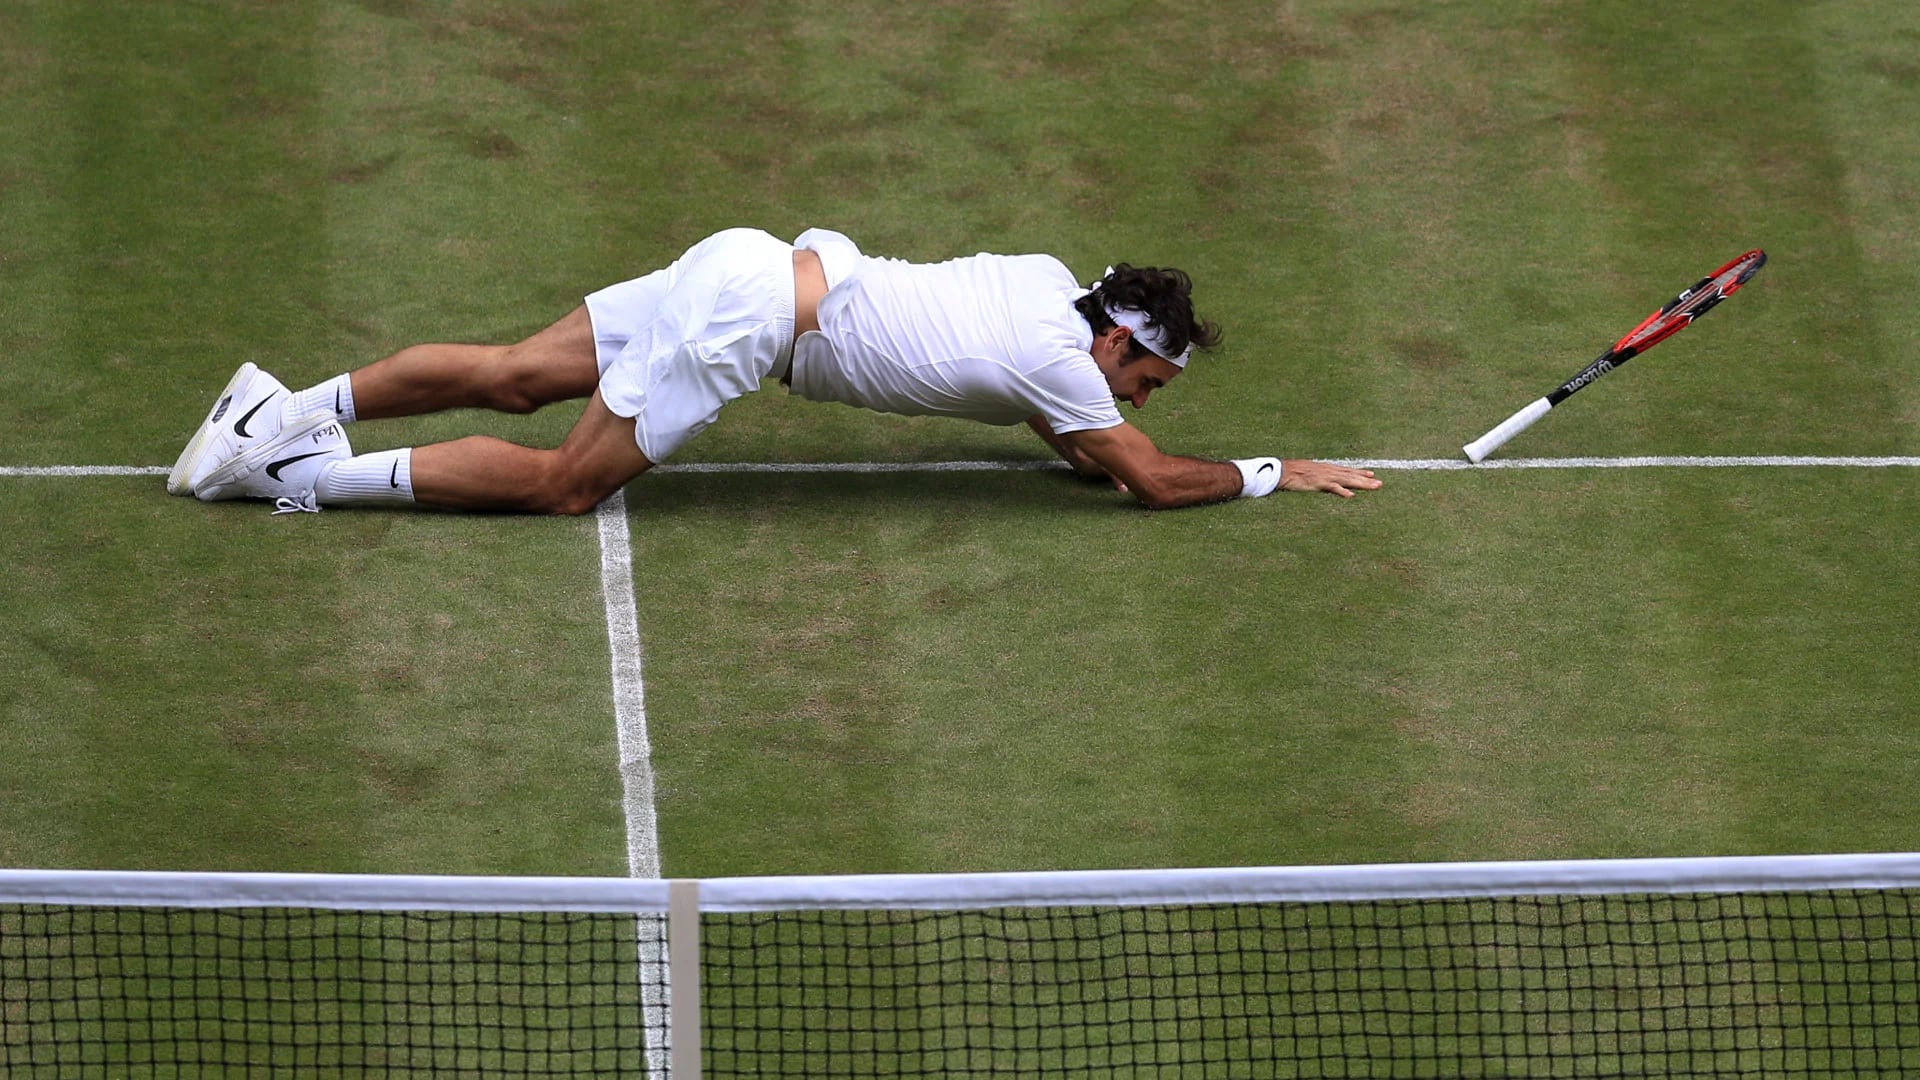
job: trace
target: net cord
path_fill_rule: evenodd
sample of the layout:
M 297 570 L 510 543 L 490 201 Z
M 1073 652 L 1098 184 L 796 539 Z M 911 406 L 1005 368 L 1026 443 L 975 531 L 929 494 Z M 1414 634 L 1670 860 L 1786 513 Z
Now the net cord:
M 718 878 L 699 881 L 700 910 L 718 913 L 866 909 L 973 910 L 1007 907 L 1350 901 L 1539 895 L 1734 893 L 1920 887 L 1920 853 L 1357 865 L 1345 866 Z M 0 869 L 0 903 L 94 906 L 268 907 L 356 910 L 549 911 L 667 914 L 671 882 L 657 879 L 192 873 Z

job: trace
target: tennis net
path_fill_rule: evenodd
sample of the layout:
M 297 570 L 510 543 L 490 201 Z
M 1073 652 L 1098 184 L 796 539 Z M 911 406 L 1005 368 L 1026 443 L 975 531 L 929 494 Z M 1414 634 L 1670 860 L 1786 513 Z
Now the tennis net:
M 0 871 L 0 1073 L 10 1077 L 381 1076 L 1756 1077 L 1920 1075 L 1920 855 L 1755 858 L 663 881 Z

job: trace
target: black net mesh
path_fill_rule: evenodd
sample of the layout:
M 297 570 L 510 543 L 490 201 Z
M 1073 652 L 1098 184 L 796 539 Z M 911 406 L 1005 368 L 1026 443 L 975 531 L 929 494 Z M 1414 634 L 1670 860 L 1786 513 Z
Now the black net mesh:
M 703 1059 L 707 1076 L 894 1077 L 1888 1077 L 1920 1075 L 1920 972 L 1912 890 L 1650 896 L 1570 896 L 1130 907 L 1002 908 L 974 911 L 806 911 L 702 916 Z M 632 915 L 416 913 L 0 905 L 0 1076 L 17 1077 L 390 1076 L 663 1076 L 666 1044 L 659 919 Z
M 649 1036 L 643 1025 L 643 978 L 664 981 L 661 965 L 641 963 L 641 920 L 631 915 L 430 912 L 390 913 L 268 909 L 191 909 L 0 906 L 0 1075 L 9 1078 L 279 1076 L 484 1076 L 551 1077 L 647 1075 Z M 651 1045 L 664 1045 L 664 1031 L 654 1031 Z
M 1382 1077 L 1887 1077 L 1920 1075 L 1920 979 L 1917 975 L 1913 893 L 1850 892 L 1788 895 L 1598 896 L 1138 908 L 1006 909 L 972 912 L 814 912 L 703 919 L 707 1075 L 713 1076 Z

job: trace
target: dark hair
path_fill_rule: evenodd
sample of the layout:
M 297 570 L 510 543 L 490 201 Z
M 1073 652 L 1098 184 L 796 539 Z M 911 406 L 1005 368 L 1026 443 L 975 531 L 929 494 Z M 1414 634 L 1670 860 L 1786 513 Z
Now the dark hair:
M 1196 318 L 1191 301 L 1191 278 L 1179 269 L 1142 267 L 1121 263 L 1115 265 L 1090 293 L 1075 302 L 1076 309 L 1086 318 L 1097 336 L 1116 325 L 1104 310 L 1108 306 L 1139 310 L 1146 315 L 1148 324 L 1163 330 L 1171 350 L 1176 356 L 1191 346 L 1204 349 L 1218 345 L 1224 335 L 1217 324 Z M 1135 359 L 1152 354 L 1137 338 L 1130 342 L 1131 357 Z

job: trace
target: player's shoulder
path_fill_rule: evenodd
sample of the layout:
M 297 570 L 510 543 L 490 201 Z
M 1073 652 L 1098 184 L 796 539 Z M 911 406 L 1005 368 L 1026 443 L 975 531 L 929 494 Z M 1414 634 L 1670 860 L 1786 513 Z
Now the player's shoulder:
M 1074 304 L 1086 292 L 1061 260 L 1045 253 L 1012 257 L 1019 260 L 1018 279 L 1008 293 L 1020 323 L 1027 327 L 1032 345 L 1049 354 L 1085 354 L 1092 344 L 1092 328 Z
M 1010 276 L 1016 276 L 1070 289 L 1077 288 L 1078 284 L 1072 272 L 1060 258 L 1047 253 L 1031 253 L 1004 255 L 982 252 L 974 258 L 989 260 Z

